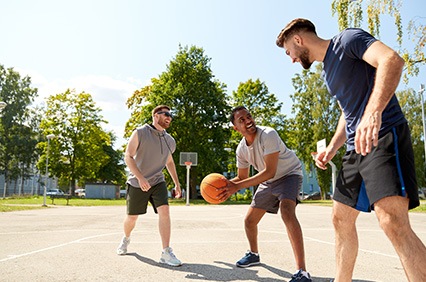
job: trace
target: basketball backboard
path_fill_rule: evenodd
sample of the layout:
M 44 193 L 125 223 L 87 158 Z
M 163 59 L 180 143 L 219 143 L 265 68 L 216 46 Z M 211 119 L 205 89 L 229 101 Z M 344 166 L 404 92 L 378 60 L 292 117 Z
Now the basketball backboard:
M 198 162 L 198 154 L 195 152 L 180 152 L 180 158 L 179 163 L 181 166 L 185 166 L 185 162 L 190 162 L 192 163 L 191 166 L 197 166 Z

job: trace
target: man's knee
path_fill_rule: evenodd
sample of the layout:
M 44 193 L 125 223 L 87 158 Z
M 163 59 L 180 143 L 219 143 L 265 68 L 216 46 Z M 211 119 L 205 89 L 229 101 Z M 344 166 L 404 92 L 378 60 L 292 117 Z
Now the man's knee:
M 170 213 L 169 206 L 170 205 L 160 205 L 162 206 L 158 206 L 157 209 L 158 215 L 161 217 L 168 217 Z
M 291 220 L 293 220 L 296 218 L 295 207 L 296 207 L 296 203 L 290 200 L 282 200 L 280 203 L 280 210 L 281 216 L 284 222 Z
M 137 221 L 138 217 L 138 215 L 127 215 L 125 221 L 130 224 L 135 223 Z
M 409 228 L 408 209 L 406 202 L 404 198 L 397 196 L 385 198 L 379 201 L 375 205 L 375 209 L 377 217 L 379 221 L 380 226 L 388 236 L 394 237 L 395 236 L 400 236 L 400 234 L 405 232 Z
M 257 226 L 258 222 L 251 217 L 246 217 L 244 221 L 245 226 L 251 228 L 249 227 L 253 227 Z
M 332 221 L 333 225 L 336 230 L 340 230 L 345 229 L 352 228 L 355 226 L 355 222 L 357 217 L 359 213 L 360 212 L 352 208 L 341 203 L 335 201 L 333 205 Z

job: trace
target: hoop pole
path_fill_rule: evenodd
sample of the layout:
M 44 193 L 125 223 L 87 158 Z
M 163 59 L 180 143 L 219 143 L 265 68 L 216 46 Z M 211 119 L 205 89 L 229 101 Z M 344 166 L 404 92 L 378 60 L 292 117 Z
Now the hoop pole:
M 186 176 L 186 206 L 189 206 L 190 190 L 190 174 L 191 162 L 185 162 L 186 167 L 187 171 Z

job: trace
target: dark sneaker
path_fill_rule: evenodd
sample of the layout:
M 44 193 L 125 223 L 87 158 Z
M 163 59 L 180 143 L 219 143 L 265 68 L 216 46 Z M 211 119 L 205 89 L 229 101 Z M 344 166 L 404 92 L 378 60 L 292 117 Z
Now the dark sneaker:
M 250 251 L 248 251 L 243 258 L 240 259 L 236 264 L 236 266 L 243 268 L 261 264 L 260 263 L 260 256 L 255 254 Z
M 290 281 L 288 282 L 312 282 L 312 281 L 311 277 L 309 273 L 300 269 L 292 276 Z

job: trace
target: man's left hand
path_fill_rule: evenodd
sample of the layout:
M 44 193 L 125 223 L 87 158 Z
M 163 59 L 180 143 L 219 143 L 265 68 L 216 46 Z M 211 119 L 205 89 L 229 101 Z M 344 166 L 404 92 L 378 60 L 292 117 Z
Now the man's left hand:
M 378 145 L 378 137 L 381 125 L 381 113 L 377 112 L 370 113 L 364 113 L 364 114 L 356 130 L 355 139 L 355 149 L 356 153 L 361 154 L 364 156 L 371 152 L 372 148 Z

